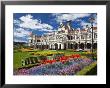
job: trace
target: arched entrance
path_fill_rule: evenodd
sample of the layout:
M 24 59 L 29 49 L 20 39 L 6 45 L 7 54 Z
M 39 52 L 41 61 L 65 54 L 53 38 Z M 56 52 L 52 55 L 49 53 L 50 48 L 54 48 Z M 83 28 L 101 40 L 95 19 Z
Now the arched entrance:
M 84 49 L 84 43 L 81 43 L 79 47 L 80 49 Z
M 77 49 L 78 48 L 78 44 L 76 42 L 74 45 L 74 49 Z
M 70 49 L 70 43 L 68 43 L 68 49 Z
M 97 49 L 97 43 L 94 43 L 93 45 L 93 49 Z
M 66 50 L 66 43 L 64 43 L 64 50 Z
M 87 49 L 91 49 L 91 43 L 87 43 Z
M 59 50 L 61 50 L 61 44 L 59 44 Z
M 44 45 L 42 45 L 42 49 L 44 49 Z
M 46 49 L 50 48 L 49 47 L 49 45 L 46 45 Z
M 71 44 L 71 49 L 73 49 L 73 44 Z
M 55 50 L 58 50 L 58 45 L 59 44 L 55 43 Z

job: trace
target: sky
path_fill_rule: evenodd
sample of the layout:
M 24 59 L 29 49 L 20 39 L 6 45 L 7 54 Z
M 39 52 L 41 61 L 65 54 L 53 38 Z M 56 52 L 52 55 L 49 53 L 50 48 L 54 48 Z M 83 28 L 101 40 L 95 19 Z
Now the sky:
M 89 28 L 91 25 L 90 18 L 94 18 L 93 25 L 95 28 L 97 25 L 97 13 L 14 13 L 13 16 L 13 22 L 14 38 L 14 42 L 27 42 L 30 35 L 32 33 L 36 35 L 40 35 L 40 36 L 47 33 L 55 31 L 57 31 L 60 24 L 61 23 L 66 24 L 66 22 L 71 20 L 71 27 L 76 30 L 79 29 L 81 30 L 86 28 L 86 26 L 87 24 Z

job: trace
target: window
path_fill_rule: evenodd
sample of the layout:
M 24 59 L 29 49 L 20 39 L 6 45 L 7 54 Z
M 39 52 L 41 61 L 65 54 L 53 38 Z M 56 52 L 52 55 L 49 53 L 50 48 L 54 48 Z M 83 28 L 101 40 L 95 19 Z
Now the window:
M 32 44 L 32 39 L 31 42 Z
M 40 42 L 40 40 L 37 40 L 37 42 Z
M 84 37 L 85 36 L 81 35 L 81 39 L 84 39 Z
M 91 34 L 89 34 L 89 38 L 91 38 Z

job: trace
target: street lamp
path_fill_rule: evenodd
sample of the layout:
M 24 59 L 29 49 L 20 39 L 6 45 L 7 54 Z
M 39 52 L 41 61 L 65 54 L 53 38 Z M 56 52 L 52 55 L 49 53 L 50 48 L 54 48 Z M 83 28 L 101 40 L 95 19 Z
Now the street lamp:
M 79 30 L 77 34 L 79 41 L 79 51 L 80 49 L 80 35 Z
M 90 18 L 91 27 L 92 31 L 92 57 L 94 60 L 93 49 L 93 41 L 94 43 L 93 38 L 93 23 L 95 19 L 94 18 Z
M 86 28 L 85 39 L 85 47 L 87 50 L 87 40 L 88 30 L 89 28 L 87 24 L 86 26 L 87 30 Z

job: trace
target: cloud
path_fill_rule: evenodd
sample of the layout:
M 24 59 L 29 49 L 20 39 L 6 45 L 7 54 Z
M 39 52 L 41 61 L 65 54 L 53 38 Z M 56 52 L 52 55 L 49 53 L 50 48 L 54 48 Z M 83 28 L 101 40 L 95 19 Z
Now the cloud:
M 46 23 L 42 23 L 40 19 L 34 19 L 32 15 L 30 14 L 26 14 L 28 15 L 22 16 L 19 18 L 14 19 L 13 24 L 14 22 L 14 41 L 19 42 L 26 42 L 28 39 L 31 32 L 29 31 L 34 31 L 32 30 L 36 31 L 34 30 L 39 31 L 51 32 L 54 31 L 52 26 Z
M 21 22 L 19 25 L 20 27 L 25 28 L 35 29 L 39 23 L 39 20 L 35 19 L 31 19 L 34 17 L 29 14 L 25 16 L 23 16 L 19 18 Z
M 42 28 L 50 30 L 54 28 L 48 24 L 43 23 L 42 25 L 41 23 Z
M 40 31 L 51 32 L 55 31 L 53 30 L 42 29 L 38 31 Z
M 91 27 L 91 23 L 88 23 L 84 21 L 81 21 L 80 25 L 83 27 L 84 30 L 88 24 L 88 27 Z
M 30 14 L 25 15 L 27 16 L 23 16 L 18 19 L 20 20 L 14 20 L 15 25 L 19 26 L 19 27 L 28 29 L 41 30 L 49 31 L 53 29 L 54 28 L 50 25 L 45 23 L 41 23 L 41 20 L 39 19 L 34 19 L 32 15 Z
M 14 20 L 14 24 L 16 25 L 20 24 L 20 21 L 18 20 Z
M 86 26 L 91 27 L 92 25 L 91 23 L 84 22 L 86 21 L 81 21 L 80 25 L 81 25 L 83 29 L 87 28 L 88 27 Z M 97 23 L 94 22 L 93 24 L 93 28 L 94 27 L 97 27 Z
M 27 42 L 28 38 L 31 33 L 31 32 L 26 30 L 22 28 L 14 28 L 14 42 Z
M 51 15 L 55 16 L 55 20 L 58 22 L 62 22 L 72 20 L 73 21 L 78 18 L 81 18 L 90 16 L 92 14 L 87 13 L 83 14 L 84 13 L 78 14 L 66 13 L 62 14 L 60 13 L 56 13 L 55 15 L 55 13 Z
M 94 17 L 93 26 L 97 27 L 97 14 L 94 14 L 93 17 Z
M 14 38 L 14 42 L 27 42 L 27 40 L 19 39 Z
M 25 37 L 30 35 L 30 32 L 26 30 L 25 30 L 22 28 L 18 28 L 16 29 L 15 27 L 14 32 L 14 37 Z

